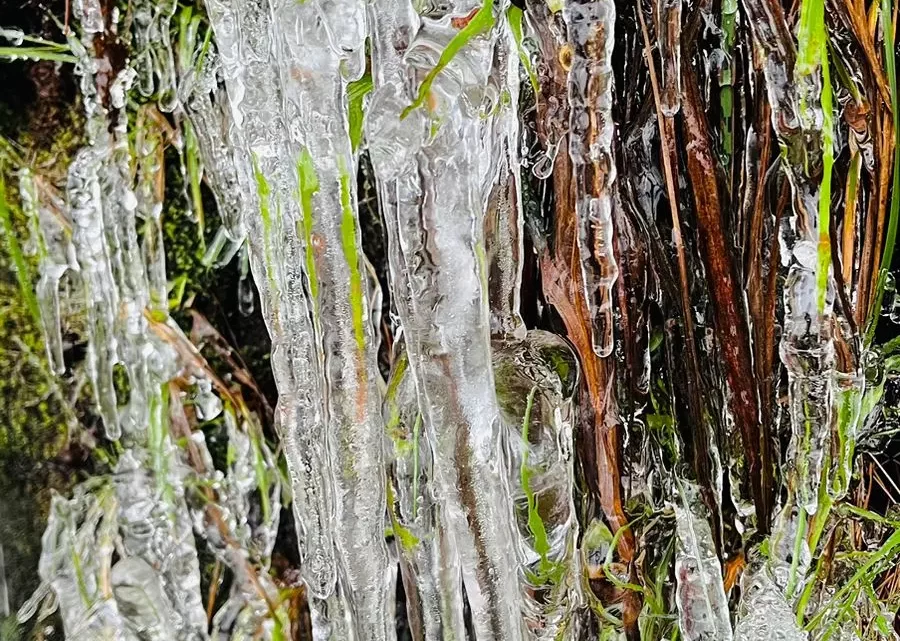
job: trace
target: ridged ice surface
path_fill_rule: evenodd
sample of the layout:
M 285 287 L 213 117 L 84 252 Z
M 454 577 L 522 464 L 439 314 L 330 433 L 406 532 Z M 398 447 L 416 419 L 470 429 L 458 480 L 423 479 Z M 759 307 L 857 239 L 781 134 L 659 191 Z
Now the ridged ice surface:
M 236 134 L 233 122 L 233 116 L 224 89 L 217 87 L 216 72 L 221 65 L 217 61 L 226 59 L 210 56 L 198 72 L 196 81 L 186 105 L 186 111 L 197 140 L 204 167 L 204 173 L 216 199 L 217 208 L 223 224 L 223 229 L 232 242 L 243 241 L 243 222 L 241 217 L 245 206 L 246 198 L 242 192 L 237 163 L 245 151 L 241 146 L 234 143 L 233 138 Z
M 118 571 L 122 581 L 136 580 L 142 583 L 152 580 L 159 594 L 155 596 L 148 595 L 149 605 L 156 604 L 172 612 L 163 623 L 169 628 L 168 638 L 193 640 L 206 638 L 206 615 L 201 601 L 199 564 L 193 538 L 191 517 L 183 497 L 184 490 L 179 478 L 179 471 L 166 468 L 176 464 L 174 448 L 168 438 L 166 445 L 156 452 L 128 450 L 122 455 L 115 470 L 114 484 L 119 506 L 118 519 L 123 547 L 133 567 L 140 569 L 138 574 L 151 576 L 130 577 L 132 573 L 123 567 Z M 168 636 L 161 634 L 152 638 L 162 640 Z M 150 420 L 160 421 L 159 416 Z
M 609 356 L 613 347 L 613 288 L 618 272 L 613 246 L 612 199 L 611 188 L 617 174 L 613 154 L 614 125 L 612 112 L 613 84 L 612 54 L 615 36 L 616 6 L 611 0 L 568 0 L 563 9 L 572 51 L 572 64 L 569 74 L 568 94 L 570 103 L 569 154 L 572 161 L 578 231 L 578 246 L 583 283 L 592 321 L 593 350 L 600 356 Z
M 683 638 L 689 641 L 731 640 L 732 635 L 727 598 L 724 591 L 722 568 L 715 547 L 710 526 L 707 519 L 708 511 L 701 500 L 698 487 L 688 481 L 681 481 L 678 485 L 678 497 L 675 503 L 676 533 L 677 538 L 675 564 L 676 593 L 675 598 L 679 615 L 679 626 Z
M 108 437 L 117 438 L 123 433 L 140 432 L 146 429 L 149 396 L 157 393 L 152 377 L 166 368 L 165 358 L 150 342 L 143 313 L 151 299 L 147 272 L 157 273 L 157 263 L 165 258 L 161 251 L 151 254 L 152 260 L 145 264 L 138 236 L 138 200 L 131 182 L 131 159 L 128 145 L 127 122 L 122 111 L 125 105 L 124 94 L 134 78 L 134 71 L 126 67 L 110 78 L 108 53 L 103 50 L 105 33 L 115 31 L 117 25 L 104 21 L 99 3 L 95 0 L 85 0 L 75 7 L 82 26 L 81 86 L 86 112 L 88 145 L 78 152 L 69 170 L 67 192 L 73 228 L 73 242 L 87 299 L 88 347 L 88 369 L 99 411 Z M 114 368 L 119 364 L 127 374 L 130 391 L 127 404 L 120 406 L 114 384 Z M 153 218 L 158 212 L 141 212 Z
M 785 599 L 782 592 L 763 568 L 752 572 L 748 570 L 741 581 L 742 596 L 739 608 L 734 635 L 735 641 L 807 641 L 808 635 L 797 626 L 796 616 Z
M 666 116 L 673 116 L 680 110 L 681 102 L 681 64 L 682 0 L 657 0 L 656 5 L 657 31 L 657 41 L 662 63 L 661 74 L 660 106 Z
M 496 39 L 505 27 L 502 21 L 494 26 L 491 2 L 480 6 L 461 3 L 448 8 L 448 17 L 471 17 L 470 23 L 486 27 L 465 44 L 433 80 L 424 105 L 412 104 L 416 94 L 408 89 L 412 80 L 422 82 L 458 31 L 452 20 L 416 19 L 408 0 L 380 3 L 374 17 L 373 61 L 375 89 L 367 118 L 367 130 L 374 169 L 390 202 L 386 210 L 393 288 L 402 299 L 398 305 L 424 426 L 432 447 L 436 490 L 440 498 L 444 525 L 460 559 L 462 576 L 471 609 L 474 630 L 479 639 L 517 639 L 522 637 L 521 598 L 517 585 L 514 554 L 508 543 L 513 533 L 512 512 L 505 498 L 507 480 L 499 456 L 500 417 L 492 378 L 483 236 L 484 200 L 493 179 L 486 166 L 492 145 L 490 113 L 501 92 L 489 81 Z M 436 119 L 426 140 L 423 129 L 427 119 Z

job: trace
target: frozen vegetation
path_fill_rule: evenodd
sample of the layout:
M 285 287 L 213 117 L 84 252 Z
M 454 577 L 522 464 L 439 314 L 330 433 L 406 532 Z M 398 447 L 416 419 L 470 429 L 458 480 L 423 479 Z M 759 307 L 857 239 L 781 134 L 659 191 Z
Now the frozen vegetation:
M 76 83 L 71 132 L 56 131 L 50 143 L 5 129 L 0 144 L 0 219 L 10 303 L 0 363 L 37 369 L 65 436 L 48 458 L 73 474 L 41 488 L 44 531 L 28 594 L 8 590 L 3 552 L 23 543 L 0 538 L 0 639 L 187 641 L 586 641 L 590 639 L 717 641 L 900 639 L 900 411 L 900 302 L 891 270 L 900 206 L 900 155 L 892 3 L 752 0 L 714 2 L 579 0 L 218 0 L 76 0 L 19 12 L 64 10 L 41 35 L 0 28 L 0 56 L 32 74 L 39 68 Z M 35 418 L 11 403 L 0 452 L 11 461 Z M 220 298 L 234 307 L 209 320 L 200 310 Z M 240 327 L 255 318 L 264 333 L 242 343 Z M 18 329 L 32 323 L 41 336 L 29 344 Z M 261 349 L 260 365 L 243 361 L 248 349 Z

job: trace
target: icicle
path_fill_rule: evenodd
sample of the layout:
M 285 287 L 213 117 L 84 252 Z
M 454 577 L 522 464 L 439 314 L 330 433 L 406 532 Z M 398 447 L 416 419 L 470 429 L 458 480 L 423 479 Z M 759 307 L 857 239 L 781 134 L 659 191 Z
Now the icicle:
M 271 555 L 277 533 L 281 500 L 281 483 L 275 458 L 263 439 L 260 427 L 254 416 L 244 422 L 243 429 L 239 429 L 236 418 L 229 409 L 224 416 L 232 459 L 223 485 L 231 512 L 238 521 L 235 527 L 241 546 L 248 551 L 256 562 L 265 562 Z M 255 493 L 259 494 L 260 511 L 251 509 L 250 498 Z M 251 521 L 251 514 L 259 514 Z
M 519 82 L 513 34 L 504 28 L 495 43 L 493 75 L 501 96 L 501 106 L 494 116 L 491 140 L 495 158 L 490 165 L 498 167 L 487 202 L 484 231 L 492 334 L 492 361 L 499 407 L 511 456 L 508 482 L 517 526 L 517 547 L 520 553 L 520 577 L 527 626 L 536 639 L 569 639 L 568 630 L 580 620 L 581 583 L 576 562 L 577 523 L 572 502 L 575 481 L 572 463 L 572 427 L 573 395 L 577 389 L 578 363 L 569 345 L 549 332 L 526 331 L 519 310 L 523 255 L 523 221 L 518 173 L 510 168 L 519 167 L 517 110 Z
M 745 571 L 741 583 L 742 598 L 739 606 L 734 635 L 735 641 L 770 641 L 776 639 L 780 641 L 806 641 L 809 636 L 797 626 L 796 616 L 780 591 L 763 568 L 756 571 Z
M 325 356 L 325 396 L 327 400 L 327 439 L 331 462 L 335 517 L 334 532 L 357 634 L 363 639 L 375 641 L 395 638 L 393 621 L 385 616 L 391 579 L 385 543 L 383 428 L 373 334 L 369 320 L 356 199 L 356 173 L 347 120 L 347 81 L 360 72 L 365 36 L 365 5 L 360 1 L 324 2 L 303 5 L 291 0 L 278 0 L 273 3 L 275 40 L 284 97 L 285 121 L 289 123 L 289 152 L 294 161 L 300 210 L 294 226 L 297 247 L 305 246 L 305 268 L 318 341 Z
M 121 434 L 112 369 L 119 359 L 114 328 L 118 298 L 106 243 L 100 199 L 100 185 L 98 176 L 101 160 L 93 149 L 85 148 L 78 153 L 69 169 L 67 192 L 73 219 L 73 238 L 81 269 L 81 276 L 87 298 L 87 329 L 88 335 L 87 364 L 94 395 L 108 438 L 115 439 Z
M 60 314 L 59 287 L 60 279 L 70 269 L 77 270 L 78 266 L 72 244 L 72 228 L 65 216 L 65 204 L 56 198 L 39 195 L 35 178 L 29 169 L 24 168 L 18 173 L 23 209 L 32 222 L 37 248 L 38 266 L 40 277 L 36 290 L 49 363 L 55 373 L 62 374 L 65 370 Z
M 137 212 L 144 220 L 143 258 L 147 269 L 147 277 L 149 289 L 149 308 L 158 316 L 168 315 L 168 295 L 161 218 L 163 206 L 164 164 L 162 131 L 153 118 L 162 116 L 153 107 L 145 107 L 139 112 L 135 145 L 137 153 L 136 191 L 137 203 Z
M 137 233 L 136 212 L 139 202 L 131 187 L 132 168 L 126 129 L 127 119 L 122 114 L 126 92 L 135 76 L 131 69 L 113 69 L 112 79 L 93 75 L 111 64 L 103 42 L 106 36 L 114 37 L 117 27 L 111 15 L 107 24 L 97 0 L 84 0 L 76 6 L 75 15 L 82 25 L 82 90 L 87 118 L 88 145 L 78 153 L 70 168 L 67 187 L 74 227 L 73 239 L 82 270 L 82 277 L 88 300 L 88 369 L 108 437 L 117 439 L 121 432 L 138 433 L 145 430 L 148 400 L 156 385 L 152 375 L 165 369 L 165 358 L 148 341 L 144 311 L 150 301 L 148 281 Z M 121 364 L 128 376 L 129 395 L 126 407 L 118 408 L 113 379 L 113 366 Z M 154 256 L 157 277 L 161 267 L 162 251 Z
M 202 432 L 192 432 L 190 449 L 198 455 L 202 475 L 209 488 L 216 488 L 193 510 L 194 530 L 204 538 L 211 552 L 234 574 L 229 595 L 213 619 L 211 638 L 217 641 L 282 641 L 289 623 L 286 600 L 280 598 L 278 588 L 267 571 L 278 528 L 281 489 L 274 457 L 261 438 L 259 425 L 251 418 L 239 429 L 236 417 L 230 408 L 223 413 L 228 439 L 229 465 L 225 475 L 215 469 Z M 258 493 L 259 507 L 251 506 L 251 496 Z
M 788 503 L 776 517 L 770 541 L 769 569 L 775 582 L 789 600 L 794 599 L 811 564 L 811 556 L 807 540 L 807 516 L 804 508 Z
M 600 356 L 609 356 L 613 347 L 613 311 L 612 288 L 618 275 L 612 243 L 613 236 L 611 187 L 617 175 L 613 155 L 614 122 L 612 117 L 613 91 L 612 57 L 616 12 L 613 0 L 566 0 L 563 11 L 573 52 L 568 87 L 570 110 L 569 153 L 572 161 L 578 224 L 578 245 L 585 296 L 591 312 L 593 349 Z
M 441 512 L 433 494 L 434 470 L 431 449 L 425 435 L 414 383 L 404 345 L 400 344 L 397 349 L 393 373 L 386 392 L 384 413 L 387 435 L 392 446 L 391 483 L 388 496 L 394 537 L 400 554 L 402 575 L 408 603 L 407 612 L 414 638 L 430 641 L 462 641 L 466 638 L 459 561 L 454 549 L 447 545 L 446 535 L 441 531 Z
M 244 152 L 237 143 L 234 124 L 224 92 L 217 90 L 214 55 L 208 54 L 198 73 L 198 79 L 191 97 L 187 100 L 186 111 L 198 145 L 208 183 L 215 197 L 218 212 L 222 220 L 225 233 L 232 242 L 238 244 L 242 241 L 244 232 L 241 217 L 247 199 L 243 192 L 236 164 Z
M 309 605 L 311 618 L 312 638 L 316 641 L 363 641 L 354 632 L 350 612 L 347 608 L 347 600 L 345 595 L 341 593 L 341 585 L 339 581 L 334 593 L 324 600 L 314 597 L 309 600 Z
M 452 18 L 470 18 L 465 24 L 482 25 L 482 35 L 493 22 L 493 3 L 459 3 L 451 9 L 449 22 L 436 16 L 417 20 L 409 1 L 380 2 L 374 16 L 373 63 L 376 93 L 370 102 L 368 133 L 374 169 L 388 198 L 385 202 L 394 289 L 402 294 L 399 309 L 427 436 L 433 449 L 436 487 L 451 542 L 459 555 L 475 633 L 480 640 L 522 638 L 521 601 L 515 571 L 515 558 L 508 544 L 514 534 L 503 468 L 497 449 L 499 422 L 490 361 L 489 326 L 483 240 L 483 199 L 492 178 L 486 166 L 495 141 L 490 140 L 492 104 L 499 96 L 489 82 L 493 49 L 499 29 L 467 41 L 440 72 L 427 76 L 432 85 L 420 87 L 419 102 L 427 102 L 435 122 L 428 142 L 421 150 L 408 144 L 410 136 L 419 136 L 424 109 L 403 89 L 405 81 L 433 71 L 440 53 L 459 32 Z M 388 157 L 384 149 L 402 149 L 398 157 Z M 404 38 L 392 37 L 399 32 L 410 34 Z M 394 48 L 409 43 L 406 52 Z
M 707 510 L 700 499 L 698 486 L 681 479 L 678 483 L 680 496 L 675 504 L 677 546 L 675 563 L 676 589 L 676 602 L 679 614 L 679 626 L 685 641 L 730 641 L 732 637 L 727 599 L 724 592 L 722 570 L 713 541 L 710 526 L 706 519 Z
M 302 575 L 313 597 L 324 599 L 333 593 L 337 576 L 331 528 L 332 516 L 330 473 L 325 440 L 325 412 L 321 404 L 327 386 L 322 372 L 324 355 L 317 349 L 303 270 L 306 251 L 298 236 L 297 224 L 301 218 L 295 198 L 296 186 L 296 163 L 289 163 L 288 132 L 284 123 L 278 70 L 272 53 L 272 27 L 267 3 L 208 0 L 206 6 L 215 35 L 233 119 L 229 137 L 235 149 L 236 179 L 246 198 L 241 218 L 250 244 L 251 265 L 260 295 L 263 313 L 272 339 L 272 366 L 279 392 L 275 423 L 284 447 L 293 489 L 293 506 L 303 560 Z
M 680 109 L 681 103 L 681 26 L 682 0 L 657 0 L 656 4 L 657 18 L 657 39 L 661 62 L 661 73 L 660 102 L 663 113 L 669 117 L 675 116 Z
M 156 94 L 161 109 L 166 112 L 172 112 L 177 104 L 177 80 L 175 63 L 170 34 L 170 22 L 177 6 L 176 0 L 138 0 L 133 7 L 134 19 L 136 62 L 138 73 L 138 88 L 143 96 L 150 97 Z
M 119 608 L 132 630 L 144 641 L 166 641 L 177 638 L 185 638 L 177 636 L 171 624 L 174 617 L 171 605 L 163 592 L 159 576 L 154 568 L 140 558 L 121 558 L 112 568 L 111 575 L 112 590 Z
M 834 366 L 834 350 L 829 328 L 809 329 L 818 325 L 814 319 L 819 318 L 816 306 L 816 275 L 811 263 L 795 263 L 791 266 L 785 288 L 785 330 L 780 348 L 782 360 L 788 371 L 789 408 L 792 433 L 788 451 L 788 461 L 794 473 L 793 488 L 798 503 L 811 515 L 817 510 L 819 484 L 821 480 L 825 451 L 829 444 L 832 414 L 831 385 Z M 814 246 L 808 241 L 798 241 L 793 256 L 806 255 L 805 251 L 814 252 Z M 827 334 L 828 338 L 820 338 L 819 331 Z M 801 255 L 801 245 L 807 246 Z
M 210 421 L 215 419 L 222 412 L 223 406 L 221 399 L 212 391 L 212 382 L 207 378 L 200 378 L 196 384 L 197 389 L 193 400 L 198 421 Z

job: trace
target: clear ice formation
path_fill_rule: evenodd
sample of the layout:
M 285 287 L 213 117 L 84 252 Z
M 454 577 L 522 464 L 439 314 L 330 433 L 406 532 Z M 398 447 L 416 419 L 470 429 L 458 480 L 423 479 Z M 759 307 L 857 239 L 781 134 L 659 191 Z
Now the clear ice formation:
M 806 34 L 807 42 L 794 57 L 794 51 L 785 51 L 783 43 L 793 41 L 782 13 L 775 14 L 756 1 L 748 3 L 754 40 L 765 55 L 764 71 L 771 110 L 771 122 L 782 149 L 783 164 L 792 187 L 793 205 L 783 218 L 779 239 L 783 264 L 788 270 L 784 293 L 784 324 L 779 355 L 788 373 L 790 423 L 793 430 L 787 459 L 793 475 L 792 497 L 811 515 L 817 511 L 818 493 L 833 414 L 831 390 L 835 365 L 832 314 L 834 287 L 831 271 L 828 219 L 830 208 L 830 175 L 833 158 L 832 107 L 825 38 L 818 39 Z M 814 25 L 818 18 L 810 17 Z M 817 177 L 824 174 L 828 180 Z
M 500 416 L 491 373 L 490 326 L 483 231 L 485 199 L 491 188 L 492 112 L 502 92 L 491 79 L 493 54 L 499 35 L 509 29 L 502 15 L 495 17 L 493 3 L 456 2 L 429 16 L 418 17 L 409 0 L 380 1 L 373 15 L 373 77 L 375 86 L 365 128 L 380 193 L 386 196 L 384 211 L 388 229 L 391 273 L 425 431 L 432 446 L 435 484 L 448 537 L 458 556 L 475 632 L 478 640 L 523 639 L 522 604 L 510 542 L 514 529 L 500 451 Z M 460 32 L 453 19 L 470 17 L 470 24 L 487 25 L 448 60 L 440 60 L 442 51 Z M 447 62 L 439 73 L 430 75 L 430 91 L 424 105 L 417 105 L 410 86 L 417 86 L 439 62 Z
M 170 433 L 170 380 L 182 366 L 170 344 L 150 329 L 152 323 L 177 340 L 186 341 L 168 316 L 168 298 L 160 218 L 162 210 L 163 130 L 153 124 L 155 109 L 147 104 L 138 113 L 133 140 L 129 136 L 124 97 L 136 75 L 132 67 L 113 68 L 107 42 L 117 30 L 118 12 L 106 13 L 98 0 L 84 0 L 75 5 L 74 16 L 81 26 L 81 38 L 70 43 L 79 58 L 82 91 L 87 118 L 87 143 L 69 167 L 65 204 L 48 189 L 39 190 L 32 175 L 23 172 L 21 184 L 25 209 L 34 219 L 40 248 L 42 311 L 51 361 L 57 371 L 62 369 L 57 292 L 59 277 L 71 268 L 83 287 L 87 312 L 88 371 L 107 437 L 120 440 L 110 482 L 101 478 L 78 486 L 72 500 L 54 497 L 44 541 L 40 570 L 43 586 L 37 597 L 51 589 L 60 611 L 68 639 L 207 640 L 207 613 L 201 599 L 199 561 L 194 537 L 195 513 L 186 500 L 185 483 L 192 472 Z M 156 45 L 171 53 L 167 25 Z M 128 381 L 124 390 L 116 390 L 117 367 Z M 155 73 L 161 83 L 173 73 L 168 63 L 160 63 L 167 71 Z M 273 467 L 275 461 L 258 446 L 254 449 Z M 277 525 L 277 497 L 265 497 L 274 508 Z M 268 548 L 274 542 L 270 510 Z M 218 500 L 230 500 L 223 486 Z M 193 451 L 206 452 L 203 444 L 195 444 Z
M 79 492 L 69 501 L 58 495 L 52 496 L 48 524 L 42 539 L 42 552 L 39 564 L 39 576 L 52 588 L 67 638 L 88 641 L 138 641 L 139 636 L 126 621 L 115 597 L 116 586 L 112 574 L 112 557 L 114 552 L 116 500 L 109 488 L 96 494 Z M 151 627 L 163 628 L 165 623 L 157 619 Z
M 359 638 L 377 641 L 395 637 L 393 619 L 387 616 L 387 597 L 392 581 L 383 534 L 385 522 L 383 506 L 385 493 L 380 377 L 375 360 L 374 335 L 369 318 L 364 262 L 356 204 L 356 169 L 349 131 L 347 108 L 347 84 L 361 75 L 365 65 L 364 49 L 366 30 L 365 3 L 345 0 L 304 5 L 288 0 L 274 2 L 274 22 L 281 53 L 279 60 L 292 157 L 295 161 L 301 216 L 294 229 L 303 230 L 304 262 L 319 350 L 324 354 L 322 374 L 326 384 L 327 448 L 330 457 L 335 516 L 335 539 Z
M 106 436 L 120 442 L 111 479 L 80 485 L 70 501 L 54 496 L 40 565 L 41 597 L 51 591 L 69 639 L 283 640 L 290 614 L 269 568 L 281 506 L 281 479 L 257 419 L 205 375 L 199 353 L 176 351 L 158 333 L 183 340 L 168 312 L 160 188 L 170 112 L 186 155 L 197 151 L 223 225 L 209 247 L 209 264 L 239 255 L 241 311 L 252 313 L 251 271 L 272 343 L 271 359 L 279 397 L 274 419 L 286 462 L 315 641 L 394 641 L 394 582 L 402 580 L 414 641 L 464 641 L 468 616 L 477 641 L 580 640 L 590 626 L 576 512 L 573 427 L 579 363 L 566 340 L 526 327 L 519 309 L 524 243 L 520 165 L 520 47 L 504 1 L 460 0 L 426 4 L 410 0 L 205 0 L 215 44 L 202 43 L 188 12 L 177 57 L 169 33 L 177 3 L 136 0 L 134 57 L 112 75 L 102 40 L 118 31 L 117 15 L 106 15 L 100 0 L 79 0 L 73 11 L 82 35 L 69 41 L 78 59 L 89 141 L 70 165 L 64 199 L 25 168 L 19 175 L 24 211 L 32 221 L 39 265 L 38 299 L 50 362 L 57 373 L 65 370 L 58 289 L 64 276 L 79 283 L 85 295 L 88 375 Z M 811 564 L 801 528 L 816 510 L 821 478 L 834 498 L 846 494 L 865 385 L 860 372 L 836 372 L 832 331 L 833 286 L 821 256 L 820 203 L 829 196 L 810 162 L 831 168 L 830 103 L 820 98 L 828 69 L 811 57 L 792 67 L 778 48 L 779 17 L 769 15 L 753 31 L 763 52 L 774 126 L 794 192 L 794 205 L 779 234 L 787 273 L 781 356 L 789 379 L 791 498 L 777 519 L 768 566 L 746 573 L 737 627 L 732 635 L 722 569 L 697 485 L 675 478 L 675 599 L 685 640 L 805 640 L 789 605 Z M 619 272 L 613 248 L 614 141 L 612 57 L 617 9 L 611 0 L 559 0 L 553 10 L 570 49 L 568 135 L 577 224 L 577 262 L 590 314 L 593 350 L 605 358 L 614 350 L 613 294 Z M 391 288 L 400 326 L 386 386 L 376 364 L 379 303 L 374 270 L 363 255 L 355 182 L 362 127 L 387 231 Z M 662 109 L 671 118 L 681 107 L 681 0 L 657 0 L 657 42 L 662 62 Z M 188 373 L 197 420 L 223 422 L 229 446 L 227 469 L 217 470 L 202 431 L 191 433 L 173 376 Z M 202 599 L 196 537 L 231 575 L 229 594 L 210 621 Z M 659 183 L 637 194 L 647 212 L 655 209 Z M 831 431 L 838 431 L 837 458 L 823 475 Z M 369 82 L 364 124 L 352 92 Z M 129 123 L 131 86 L 147 100 Z M 183 420 L 184 448 L 169 430 Z M 636 132 L 649 151 L 653 130 Z
M 511 32 L 504 30 L 497 41 L 493 71 L 502 93 L 509 92 L 510 98 L 494 116 L 494 181 L 485 206 L 484 238 L 492 339 L 491 350 L 496 394 L 509 455 L 508 486 L 514 510 L 521 591 L 525 602 L 524 617 L 530 636 L 536 639 L 577 639 L 582 613 L 579 608 L 584 601 L 577 559 L 578 526 L 573 499 L 575 489 L 573 445 L 574 396 L 578 388 L 579 370 L 576 357 L 568 343 L 551 333 L 538 330 L 526 331 L 520 312 L 520 290 L 523 262 L 523 221 L 520 176 L 513 168 L 520 166 L 518 119 L 514 107 L 519 101 L 518 61 L 514 57 L 516 43 Z
M 160 108 L 167 112 L 172 111 L 178 103 L 175 59 L 170 36 L 170 22 L 178 3 L 174 0 L 138 0 L 133 7 L 134 12 L 135 54 L 134 67 L 137 74 L 137 88 L 144 97 L 149 98 L 155 95 Z
M 365 639 L 391 639 L 394 634 L 386 603 L 392 579 L 384 539 L 384 511 L 373 507 L 384 505 L 381 400 L 363 277 L 365 271 L 356 212 L 355 165 L 347 117 L 347 85 L 361 74 L 366 20 L 363 2 L 211 2 L 207 4 L 220 51 L 233 121 L 230 137 L 244 145 L 237 171 L 239 183 L 253 196 L 244 206 L 243 221 L 250 243 L 252 270 L 263 301 L 263 310 L 273 342 L 273 365 L 279 390 L 277 418 L 293 483 L 295 512 L 302 531 L 303 575 L 313 596 L 326 602 L 338 592 L 347 604 L 332 603 L 329 610 L 345 610 L 351 618 L 350 633 Z
M 337 577 L 334 544 L 328 525 L 332 517 L 325 425 L 327 417 L 320 401 L 326 388 L 321 373 L 324 357 L 316 343 L 307 287 L 301 267 L 307 249 L 298 234 L 299 207 L 293 194 L 298 191 L 296 164 L 288 163 L 287 134 L 280 105 L 279 76 L 270 44 L 272 25 L 267 2 L 227 2 L 211 0 L 206 3 L 219 54 L 233 122 L 229 133 L 234 149 L 238 184 L 246 199 L 240 217 L 250 245 L 251 265 L 260 295 L 262 308 L 272 339 L 272 362 L 279 394 L 275 421 L 286 451 L 294 494 L 293 505 L 303 557 L 303 577 L 312 595 L 323 599 L 333 592 Z
M 165 349 L 159 349 L 150 342 L 144 313 L 151 301 L 149 274 L 158 293 L 160 273 L 165 274 L 159 238 L 151 233 L 142 248 L 138 234 L 138 215 L 147 216 L 147 222 L 158 221 L 158 207 L 145 201 L 143 208 L 132 188 L 132 169 L 127 132 L 127 119 L 124 114 L 125 94 L 134 78 L 134 72 L 127 67 L 111 77 L 109 54 L 103 50 L 104 33 L 118 29 L 111 16 L 105 16 L 98 0 L 84 0 L 75 7 L 82 27 L 82 42 L 72 41 L 73 48 L 80 52 L 81 86 L 87 119 L 88 144 L 78 153 L 69 170 L 67 192 L 73 229 L 73 239 L 82 283 L 87 296 L 88 352 L 88 370 L 99 410 L 108 438 L 145 431 L 151 399 L 158 394 L 159 382 L 167 380 Z M 117 398 L 114 380 L 116 366 L 122 368 L 127 376 L 129 389 L 127 403 Z M 144 250 L 155 244 L 156 249 L 147 251 L 149 260 L 145 265 Z
M 77 271 L 78 267 L 72 242 L 72 227 L 65 215 L 66 207 L 61 196 L 46 189 L 40 191 L 35 177 L 30 169 L 24 167 L 19 173 L 19 184 L 23 209 L 32 224 L 32 235 L 35 240 L 39 274 L 36 292 L 49 363 L 56 374 L 64 374 L 63 342 L 60 323 L 60 301 L 59 290 L 61 278 L 70 270 Z
M 661 78 L 660 97 L 660 104 L 663 114 L 668 117 L 674 117 L 680 109 L 681 103 L 681 66 L 682 0 L 657 0 L 656 5 L 657 31 L 657 41 L 662 63 L 660 73 Z
M 161 450 L 153 452 L 136 448 L 126 450 L 119 460 L 114 473 L 114 484 L 119 508 L 117 516 L 122 546 L 131 565 L 141 569 L 140 574 L 151 574 L 157 593 L 150 604 L 169 610 L 166 622 L 168 636 L 161 633 L 153 639 L 206 639 L 206 614 L 201 600 L 199 564 L 192 531 L 192 520 L 184 499 L 184 490 L 179 478 L 179 471 L 166 468 L 176 465 L 175 448 L 168 437 L 156 434 L 164 444 Z M 123 583 L 134 579 L 124 567 L 119 569 Z M 160 415 L 150 419 L 158 423 L 153 430 L 161 432 L 164 424 Z M 165 408 L 161 407 L 153 410 L 159 414 Z
M 488 273 L 488 291 L 492 334 L 520 338 L 524 336 L 525 326 L 520 313 L 520 304 L 524 239 L 520 177 L 518 169 L 522 161 L 519 154 L 520 132 L 517 106 L 520 100 L 519 65 L 514 36 L 511 29 L 505 31 L 498 37 L 495 52 L 495 62 L 492 69 L 492 82 L 499 86 L 504 97 L 492 121 L 493 130 L 492 161 L 496 175 L 487 199 L 484 222 L 485 261 Z
M 707 516 L 708 511 L 701 500 L 699 488 L 689 481 L 678 480 L 678 496 L 674 504 L 676 523 L 676 552 L 675 567 L 676 589 L 675 599 L 679 615 L 679 625 L 683 638 L 687 641 L 731 641 L 732 635 L 728 604 L 723 585 L 722 567 L 717 554 Z
M 807 641 L 808 635 L 798 627 L 795 615 L 780 589 L 768 574 L 764 567 L 752 570 L 748 568 L 743 575 L 741 582 L 742 597 L 739 606 L 734 635 L 735 641 Z
M 613 81 L 612 56 L 615 34 L 616 7 L 612 0 L 566 0 L 563 11 L 572 49 L 572 57 L 568 80 L 568 94 L 570 106 L 569 153 L 572 162 L 578 229 L 577 237 L 583 284 L 591 315 L 593 347 L 598 356 L 609 356 L 613 347 L 613 286 L 619 274 L 613 247 L 612 201 L 611 188 L 617 174 L 613 154 L 614 125 L 612 112 L 613 102 Z
M 429 641 L 463 641 L 466 637 L 460 576 L 461 572 L 459 557 L 452 545 L 442 517 L 442 508 L 433 493 L 434 464 L 430 445 L 426 436 L 417 398 L 415 382 L 409 371 L 409 362 L 404 346 L 399 343 L 392 374 L 385 396 L 384 417 L 390 450 L 389 509 L 392 527 L 400 558 L 400 574 L 408 599 L 407 614 L 414 639 Z
M 196 82 L 185 105 L 188 121 L 195 134 L 203 163 L 204 173 L 216 199 L 217 208 L 223 224 L 223 232 L 232 243 L 241 243 L 244 238 L 243 223 L 241 217 L 245 203 L 237 168 L 238 156 L 244 151 L 231 140 L 234 135 L 231 110 L 224 90 L 219 88 L 216 82 L 216 72 L 227 60 L 221 55 L 217 62 L 214 56 L 209 55 L 197 75 Z
M 578 523 L 573 502 L 574 482 L 573 434 L 574 400 L 578 383 L 578 363 L 570 346 L 555 334 L 531 329 L 523 340 L 495 340 L 493 344 L 493 368 L 498 401 L 510 453 L 509 486 L 515 515 L 526 623 L 534 639 L 576 639 L 585 599 L 581 592 L 581 580 L 577 556 Z

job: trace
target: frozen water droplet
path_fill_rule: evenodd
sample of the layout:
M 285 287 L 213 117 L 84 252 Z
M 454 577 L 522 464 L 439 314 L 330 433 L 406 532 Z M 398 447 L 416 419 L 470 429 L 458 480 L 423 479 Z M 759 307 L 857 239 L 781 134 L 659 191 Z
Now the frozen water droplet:
M 255 296 L 254 287 L 250 277 L 250 273 L 249 254 L 245 245 L 239 252 L 240 270 L 237 295 L 239 312 L 244 316 L 250 316 L 254 313 L 255 307 Z
M 8 29 L 0 28 L 0 37 L 5 38 L 13 46 L 20 46 L 23 44 L 25 36 L 24 32 L 18 29 Z
M 212 390 L 212 383 L 207 379 L 204 378 L 197 381 L 197 390 L 194 397 L 194 402 L 198 419 L 202 421 L 210 421 L 217 417 L 222 411 L 222 401 Z

